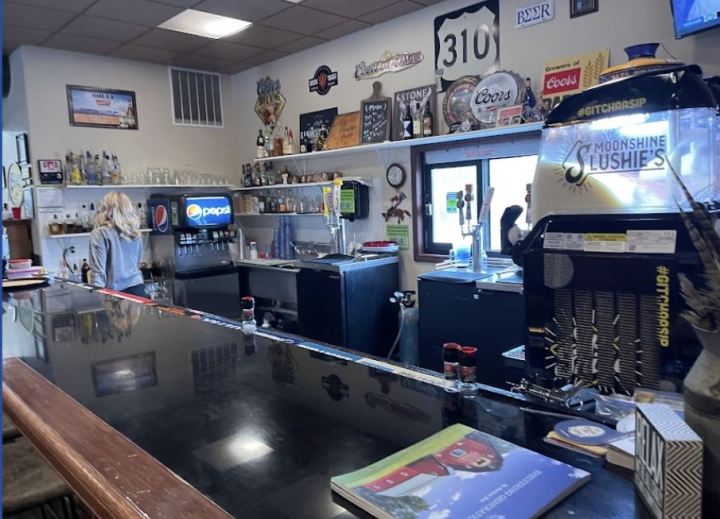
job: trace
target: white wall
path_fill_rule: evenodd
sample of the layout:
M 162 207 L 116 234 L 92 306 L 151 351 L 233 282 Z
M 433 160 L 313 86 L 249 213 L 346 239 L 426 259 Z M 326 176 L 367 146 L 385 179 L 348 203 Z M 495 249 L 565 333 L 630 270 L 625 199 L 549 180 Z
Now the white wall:
M 255 138 L 261 124 L 253 110 L 256 94 L 256 80 L 267 75 L 280 80 L 287 103 L 282 116 L 282 124 L 292 127 L 296 136 L 300 113 L 338 106 L 340 113 L 358 110 L 360 101 L 371 94 L 373 80 L 356 81 L 353 77 L 354 67 L 361 60 L 374 61 L 385 51 L 422 51 L 426 59 L 419 65 L 401 72 L 382 76 L 383 93 L 388 96 L 399 90 L 434 83 L 434 54 L 433 19 L 437 16 L 476 2 L 469 0 L 448 0 L 407 15 L 238 74 L 232 78 L 234 96 L 239 118 L 243 121 L 236 141 L 243 161 L 251 161 L 255 152 Z M 531 76 L 534 86 L 539 84 L 544 60 L 609 47 L 611 64 L 626 62 L 624 47 L 636 43 L 659 41 L 680 60 L 701 64 L 707 73 L 720 73 L 720 61 L 716 50 L 720 48 L 720 30 L 715 30 L 680 40 L 674 40 L 669 0 L 601 0 L 599 12 L 574 19 L 569 19 L 569 1 L 556 0 L 556 16 L 553 21 L 520 30 L 514 29 L 514 13 L 516 8 L 531 4 L 533 0 L 502 0 L 500 19 L 500 50 L 501 68 L 513 70 L 524 76 Z M 339 72 L 339 85 L 323 96 L 308 92 L 307 81 L 321 63 Z M 369 163 L 359 166 L 338 160 L 331 165 L 324 161 L 317 168 L 336 167 L 348 174 L 384 176 L 384 164 L 380 160 L 368 159 Z M 402 256 L 404 287 L 412 288 L 416 274 L 432 268 L 430 264 L 415 264 L 409 252 Z M 372 194 L 374 209 L 386 207 L 392 191 L 379 179 Z M 376 216 L 363 230 L 362 239 L 381 239 L 384 235 L 383 221 Z M 267 240 L 269 233 L 261 230 L 255 220 L 251 232 Z M 409 152 L 404 152 L 397 157 L 409 172 Z M 304 239 L 305 223 L 300 223 L 297 232 L 299 239 Z M 410 185 L 403 189 L 410 197 Z M 658 57 L 666 57 L 661 48 Z
M 144 171 L 148 167 L 192 169 L 200 173 L 233 176 L 237 162 L 236 139 L 239 132 L 229 76 L 223 75 L 221 80 L 224 128 L 204 128 L 173 125 L 171 117 L 171 97 L 168 68 L 164 66 L 94 55 L 28 46 L 22 46 L 11 55 L 12 77 L 11 95 L 3 103 L 5 129 L 29 132 L 30 163 L 36 165 L 38 159 L 63 158 L 68 151 L 90 150 L 95 153 L 104 150 L 117 154 L 125 173 Z M 136 92 L 139 130 L 121 130 L 75 127 L 69 125 L 66 92 L 66 84 L 129 90 Z M 53 214 L 41 214 L 35 220 L 33 232 L 35 252 L 40 254 L 46 268 L 57 270 L 63 246 L 76 245 L 76 262 L 87 256 L 87 238 L 55 240 L 43 239 L 47 234 L 47 221 Z M 82 203 L 97 202 L 106 191 L 65 192 L 67 211 L 57 211 L 60 219 L 68 212 L 73 215 Z M 147 192 L 130 192 L 131 198 L 141 200 Z

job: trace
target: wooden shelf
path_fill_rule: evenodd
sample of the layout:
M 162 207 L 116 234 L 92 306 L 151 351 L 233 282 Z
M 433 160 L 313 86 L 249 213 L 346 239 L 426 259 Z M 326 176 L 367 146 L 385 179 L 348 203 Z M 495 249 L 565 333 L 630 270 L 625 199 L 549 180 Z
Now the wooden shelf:
M 50 239 L 74 238 L 85 237 L 90 236 L 91 232 L 84 232 L 80 233 L 71 233 L 52 235 L 49 234 L 45 236 Z M 142 233 L 148 233 L 153 230 L 149 228 L 144 228 L 139 230 Z
M 240 217 L 244 217 L 248 216 L 252 217 L 273 216 L 291 216 L 295 217 L 316 216 L 322 216 L 323 214 L 321 211 L 316 213 L 235 213 L 235 216 Z
M 179 189 L 186 188 L 234 188 L 235 186 L 228 184 L 219 185 L 199 184 L 186 185 L 170 184 L 120 184 L 116 185 L 71 185 L 57 186 L 69 189 L 145 189 L 168 188 L 175 188 Z M 41 187 L 50 187 L 48 186 L 38 186 Z
M 279 184 L 264 186 L 241 187 L 233 188 L 232 191 L 259 191 L 271 189 L 296 189 L 310 187 L 329 186 L 333 184 L 333 181 L 324 181 L 322 182 L 318 182 L 294 184 Z M 368 180 L 361 177 L 341 177 L 341 180 L 346 181 L 354 181 L 365 185 L 369 185 Z
M 538 122 L 511 126 L 429 137 L 399 141 L 386 141 L 381 143 L 369 144 L 310 153 L 287 155 L 255 159 L 254 162 L 279 162 L 312 160 L 319 158 L 342 156 L 364 153 L 379 152 L 386 150 L 407 148 L 424 145 L 467 141 L 481 139 L 536 133 L 542 130 L 544 123 Z

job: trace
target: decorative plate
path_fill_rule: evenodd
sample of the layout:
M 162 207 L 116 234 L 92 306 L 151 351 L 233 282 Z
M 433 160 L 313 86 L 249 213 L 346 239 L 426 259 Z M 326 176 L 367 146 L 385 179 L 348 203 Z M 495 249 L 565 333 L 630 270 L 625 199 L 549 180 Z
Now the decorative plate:
M 451 128 L 458 126 L 464 121 L 470 120 L 472 122 L 476 122 L 470 105 L 473 92 L 479 81 L 478 76 L 463 76 L 452 83 L 447 90 L 443 103 L 443 116 L 448 127 Z

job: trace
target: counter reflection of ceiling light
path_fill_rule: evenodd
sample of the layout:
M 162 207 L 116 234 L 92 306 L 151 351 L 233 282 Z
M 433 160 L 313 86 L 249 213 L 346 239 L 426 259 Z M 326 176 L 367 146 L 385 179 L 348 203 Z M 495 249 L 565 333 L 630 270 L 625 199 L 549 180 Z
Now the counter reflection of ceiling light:
M 215 39 L 222 38 L 239 32 L 250 26 L 251 22 L 190 9 L 189 8 L 159 25 L 160 28 Z
M 222 471 L 228 470 L 234 467 L 260 458 L 272 452 L 272 448 L 252 435 L 247 433 L 239 433 L 204 446 L 194 451 L 194 454 L 217 470 Z
M 591 130 L 611 130 L 621 128 L 627 126 L 640 124 L 644 122 L 648 119 L 648 114 L 632 114 L 628 115 L 624 115 L 604 118 L 595 120 L 590 123 Z

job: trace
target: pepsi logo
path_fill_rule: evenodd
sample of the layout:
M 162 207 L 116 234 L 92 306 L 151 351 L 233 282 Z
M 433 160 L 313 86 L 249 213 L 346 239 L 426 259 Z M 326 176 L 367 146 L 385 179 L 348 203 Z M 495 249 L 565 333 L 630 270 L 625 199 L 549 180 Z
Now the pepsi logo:
M 196 204 L 190 204 L 186 209 L 186 214 L 188 218 L 195 220 L 201 218 L 203 215 L 203 211 L 200 205 Z
M 166 207 L 163 205 L 157 205 L 154 210 L 153 217 L 153 222 L 155 229 L 161 232 L 164 232 L 168 230 L 168 216 Z

